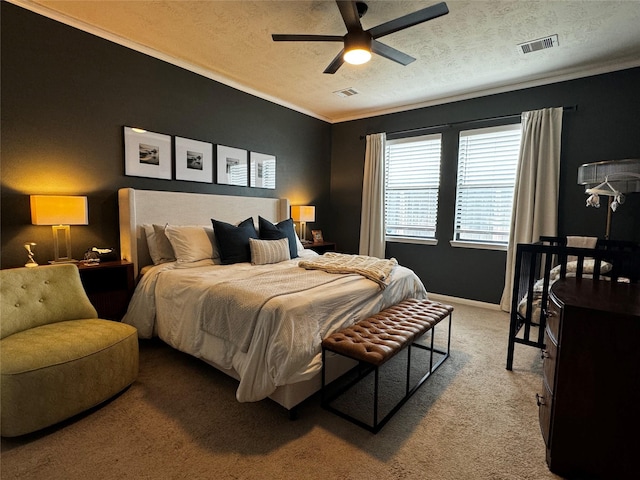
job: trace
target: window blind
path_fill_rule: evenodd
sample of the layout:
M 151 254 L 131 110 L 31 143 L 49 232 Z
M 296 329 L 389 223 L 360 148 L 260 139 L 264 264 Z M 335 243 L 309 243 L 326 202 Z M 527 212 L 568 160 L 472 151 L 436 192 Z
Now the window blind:
M 388 239 L 401 237 L 410 238 L 435 238 L 437 219 L 438 195 L 440 178 L 441 134 L 436 134 L 405 139 L 391 140 L 387 142 L 385 169 L 385 232 Z
M 519 123 L 510 125 L 462 131 L 459 138 L 458 169 L 455 217 L 454 240 L 507 245 L 509 238 L 514 189 L 521 137 L 521 128 Z

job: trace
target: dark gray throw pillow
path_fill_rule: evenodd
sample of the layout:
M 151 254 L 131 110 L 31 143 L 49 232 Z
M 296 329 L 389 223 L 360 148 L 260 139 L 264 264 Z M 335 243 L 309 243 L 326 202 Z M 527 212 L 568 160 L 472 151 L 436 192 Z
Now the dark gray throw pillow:
M 258 239 L 258 234 L 253 223 L 253 219 L 250 217 L 236 226 L 228 223 L 211 219 L 221 259 L 221 263 L 225 265 L 251 261 L 251 255 L 249 243 L 250 238 Z
M 269 221 L 260 216 L 259 217 L 259 233 L 260 239 L 267 240 L 276 240 L 286 238 L 289 240 L 290 257 L 293 259 L 298 257 L 296 237 L 293 220 L 290 218 L 282 221 L 274 225 Z

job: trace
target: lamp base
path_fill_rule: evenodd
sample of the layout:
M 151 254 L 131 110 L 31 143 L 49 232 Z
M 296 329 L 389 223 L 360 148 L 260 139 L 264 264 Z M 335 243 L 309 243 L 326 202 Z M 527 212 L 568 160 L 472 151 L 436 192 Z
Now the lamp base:
M 57 260 L 51 260 L 47 263 L 52 264 L 58 264 L 79 263 L 79 260 L 73 259 L 61 259 Z

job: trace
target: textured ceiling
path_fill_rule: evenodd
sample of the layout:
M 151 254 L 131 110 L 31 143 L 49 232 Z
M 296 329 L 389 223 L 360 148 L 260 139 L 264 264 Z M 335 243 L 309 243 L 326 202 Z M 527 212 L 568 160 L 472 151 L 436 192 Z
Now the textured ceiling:
M 375 55 L 369 63 L 360 66 L 344 65 L 333 75 L 321 73 L 341 49 L 341 43 L 272 42 L 271 33 L 345 35 L 346 29 L 334 1 L 192 1 L 10 0 L 15 3 L 47 16 L 171 62 L 240 89 L 328 121 L 335 122 L 591 75 L 640 65 L 640 0 L 609 1 L 599 0 L 446 0 L 450 14 L 381 38 L 383 42 L 416 58 L 412 65 L 402 66 Z M 431 5 L 438 1 L 390 1 L 368 0 L 369 11 L 362 19 L 364 30 Z M 560 46 L 525 54 L 518 52 L 518 44 L 554 34 L 558 35 Z M 354 87 L 360 94 L 343 98 L 331 92 Z

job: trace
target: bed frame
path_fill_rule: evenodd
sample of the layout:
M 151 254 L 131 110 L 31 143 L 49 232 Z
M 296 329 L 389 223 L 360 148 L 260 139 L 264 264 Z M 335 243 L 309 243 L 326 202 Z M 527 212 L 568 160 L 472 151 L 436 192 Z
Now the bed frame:
M 575 277 L 582 278 L 585 259 L 594 259 L 593 278 L 599 278 L 602 262 L 612 263 L 612 270 L 604 275 L 614 282 L 623 277 L 633 283 L 640 282 L 640 243 L 622 241 L 598 240 L 595 249 L 567 247 L 567 239 L 560 237 L 543 237 L 534 244 L 517 244 L 510 321 L 509 339 L 506 368 L 512 371 L 515 343 L 522 344 L 544 349 L 544 331 L 546 324 L 550 274 L 553 267 L 560 265 L 560 278 L 567 277 L 567 262 L 573 260 L 577 262 Z M 534 309 L 534 284 L 540 279 L 544 280 L 540 302 L 543 308 Z M 526 306 L 524 314 L 519 312 L 518 305 L 526 298 Z
M 120 237 L 121 259 L 131 261 L 134 265 L 134 275 L 138 278 L 140 270 L 145 266 L 152 264 L 148 249 L 143 225 L 148 224 L 199 225 L 211 225 L 211 218 L 231 223 L 252 216 L 256 222 L 258 215 L 274 223 L 289 218 L 290 206 L 288 199 L 252 197 L 143 190 L 125 188 L 118 190 Z M 269 397 L 288 410 L 291 417 L 296 415 L 296 406 L 321 388 L 321 376 L 319 371 L 313 378 L 292 384 L 281 386 Z M 353 366 L 348 362 L 337 363 L 336 366 L 329 374 L 332 380 Z M 234 369 L 227 369 L 207 360 L 207 363 L 235 379 L 240 379 Z

